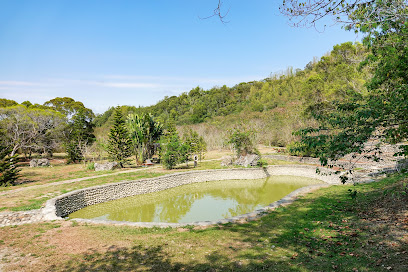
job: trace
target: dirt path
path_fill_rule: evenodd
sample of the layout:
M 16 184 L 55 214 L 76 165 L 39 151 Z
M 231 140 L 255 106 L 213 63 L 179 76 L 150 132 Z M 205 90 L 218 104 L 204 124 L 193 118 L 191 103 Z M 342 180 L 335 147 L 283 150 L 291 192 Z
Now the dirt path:
M 0 197 L 31 189 L 36 188 L 40 188 L 52 186 L 56 185 L 72 183 L 86 180 L 104 177 L 109 176 L 119 175 L 119 174 L 136 172 L 148 170 L 153 169 L 157 169 L 163 167 L 160 165 L 156 165 L 158 166 L 153 166 L 142 168 L 127 170 L 111 173 L 99 175 L 80 178 L 66 180 L 55 182 L 48 183 L 44 184 L 34 185 L 13 189 L 8 191 L 0 192 Z M 219 159 L 210 159 L 208 160 L 203 160 L 202 162 L 212 161 L 217 160 L 221 160 Z

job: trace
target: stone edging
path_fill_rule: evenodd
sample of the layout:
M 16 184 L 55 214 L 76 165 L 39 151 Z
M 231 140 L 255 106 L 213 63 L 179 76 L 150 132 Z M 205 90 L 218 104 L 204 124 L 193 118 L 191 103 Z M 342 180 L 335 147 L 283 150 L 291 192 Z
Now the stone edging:
M 103 220 L 81 219 L 77 218 L 72 220 L 79 222 L 86 223 L 97 224 L 120 225 L 130 226 L 152 228 L 152 227 L 169 228 L 191 226 L 196 226 L 205 227 L 219 224 L 236 223 L 243 223 L 249 221 L 255 220 L 261 217 L 270 211 L 275 209 L 281 206 L 284 206 L 293 203 L 298 196 L 302 195 L 320 188 L 327 187 L 331 186 L 328 184 L 318 184 L 300 188 L 287 195 L 281 199 L 272 203 L 265 207 L 246 214 L 241 215 L 230 218 L 213 221 L 203 221 L 188 223 L 175 223 L 153 222 L 137 222 L 119 221 Z
M 206 221 L 187 223 L 168 223 L 146 222 L 124 222 L 104 220 L 78 219 L 72 219 L 76 221 L 101 224 L 109 224 L 145 227 L 177 227 L 189 225 L 200 226 L 229 223 L 252 220 L 261 216 L 266 212 L 282 205 L 286 205 L 293 202 L 298 195 L 331 184 L 339 184 L 338 176 L 332 171 L 327 169 L 322 169 L 320 174 L 316 174 L 316 167 L 304 165 L 278 165 L 265 168 L 248 168 L 193 171 L 171 174 L 159 177 L 132 181 L 125 181 L 117 183 L 91 187 L 74 191 L 54 198 L 47 201 L 46 205 L 41 211 L 43 216 L 43 220 L 59 220 L 71 213 L 87 206 L 112 200 L 134 195 L 155 192 L 191 183 L 219 180 L 238 179 L 252 179 L 263 178 L 273 175 L 290 175 L 307 177 L 319 179 L 326 184 L 313 185 L 301 188 L 294 191 L 283 198 L 263 208 L 253 212 L 231 218 L 214 221 Z

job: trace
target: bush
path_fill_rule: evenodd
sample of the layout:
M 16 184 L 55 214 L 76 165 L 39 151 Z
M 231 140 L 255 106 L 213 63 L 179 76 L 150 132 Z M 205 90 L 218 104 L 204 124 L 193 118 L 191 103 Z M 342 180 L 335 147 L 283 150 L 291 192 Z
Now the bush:
M 91 162 L 93 163 L 88 163 L 86 166 L 87 170 L 95 170 L 95 163 Z
M 258 163 L 257 161 L 257 166 L 260 167 L 264 167 L 268 166 L 268 162 L 264 159 L 260 158 L 262 159 L 259 159 Z
M 163 145 L 162 153 L 162 157 L 161 161 L 162 163 L 166 169 L 172 169 L 179 163 L 185 162 L 187 160 L 188 156 L 188 152 L 189 146 L 181 142 L 179 137 L 178 134 L 174 134 L 169 137 L 168 138 L 168 142 Z
M 287 145 L 287 150 L 288 150 L 290 155 L 304 157 L 317 157 L 316 152 L 315 150 L 312 150 L 305 145 L 304 143 L 298 142 L 291 142 L 291 143 Z
M 255 148 L 254 141 L 254 132 L 251 130 L 242 130 L 238 128 L 235 128 L 229 132 L 229 138 L 228 143 L 232 145 L 236 153 L 237 157 L 244 156 L 248 154 L 255 154 L 260 155 L 260 152 Z

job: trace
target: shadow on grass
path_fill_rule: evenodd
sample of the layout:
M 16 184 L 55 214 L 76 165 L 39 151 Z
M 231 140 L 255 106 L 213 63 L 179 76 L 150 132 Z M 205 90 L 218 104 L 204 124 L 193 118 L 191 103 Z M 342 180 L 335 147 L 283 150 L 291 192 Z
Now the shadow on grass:
M 277 263 L 265 258 L 262 262 L 243 264 L 239 261 L 231 261 L 229 256 L 218 252 L 206 257 L 206 262 L 197 262 L 189 261 L 181 263 L 172 261 L 170 256 L 164 250 L 162 246 L 157 246 L 146 248 L 139 246 L 135 246 L 132 248 L 113 248 L 102 254 L 97 252 L 91 251 L 77 259 L 72 260 L 63 267 L 50 266 L 49 271 L 73 271 L 77 272 L 94 271 L 186 271 L 262 271 L 266 269 L 272 271 L 302 271 L 295 267 L 293 269 L 287 270 L 287 264 L 283 262 Z
M 379 191 L 380 185 L 362 185 L 357 188 L 360 195 L 352 201 L 346 190 L 351 187 L 342 186 L 322 190 L 317 196 L 301 198 L 290 206 L 281 208 L 265 216 L 261 220 L 244 224 L 230 224 L 202 230 L 191 230 L 191 232 L 202 235 L 203 239 L 216 239 L 211 235 L 215 230 L 232 238 L 230 247 L 221 247 L 214 243 L 213 253 L 200 259 L 198 255 L 195 261 L 191 256 L 171 255 L 165 246 L 136 246 L 132 248 L 111 248 L 105 253 L 91 251 L 67 263 L 61 270 L 68 271 L 385 271 L 389 270 L 400 271 L 408 271 L 408 248 L 407 241 L 396 235 L 391 227 L 395 223 L 383 224 L 384 214 L 371 213 L 373 209 L 381 208 L 381 202 L 395 204 L 396 201 L 385 201 Z M 397 213 L 406 211 L 406 205 L 396 205 L 393 210 Z M 408 198 L 400 200 L 408 204 Z M 180 239 L 181 244 L 188 243 Z M 57 270 L 55 266 L 49 270 Z M 370 220 L 365 220 L 369 214 Z

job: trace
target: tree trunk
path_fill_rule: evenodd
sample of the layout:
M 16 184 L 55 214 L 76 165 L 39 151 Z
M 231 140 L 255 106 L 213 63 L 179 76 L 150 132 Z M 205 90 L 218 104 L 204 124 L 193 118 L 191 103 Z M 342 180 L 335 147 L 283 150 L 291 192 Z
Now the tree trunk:
M 14 147 L 10 155 L 10 156 L 14 156 L 16 153 L 18 149 L 18 146 L 17 145 L 15 146 Z

